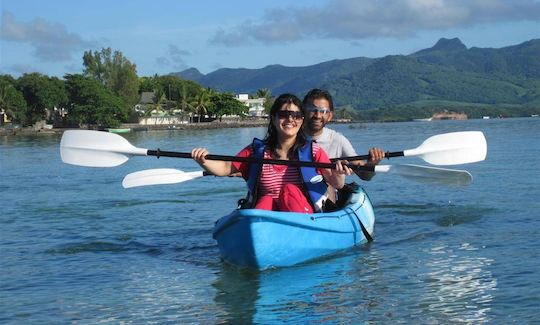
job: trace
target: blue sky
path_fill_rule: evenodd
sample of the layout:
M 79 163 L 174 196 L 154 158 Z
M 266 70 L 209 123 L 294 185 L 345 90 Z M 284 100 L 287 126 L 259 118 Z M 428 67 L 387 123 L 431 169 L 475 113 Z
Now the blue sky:
M 140 77 L 180 71 L 193 66 L 205 74 L 220 68 L 260 68 L 272 64 L 291 66 L 305 66 L 329 60 L 363 56 L 368 57 L 380 57 L 392 54 L 408 54 L 434 45 L 438 39 L 459 37 L 467 47 L 504 47 L 540 37 L 540 0 L 319 0 L 273 1 L 175 0 L 150 1 L 146 0 L 0 0 L 0 74 L 19 76 L 27 71 L 62 77 L 65 73 L 82 73 L 82 56 L 85 50 L 99 50 L 105 46 L 120 51 L 136 66 Z

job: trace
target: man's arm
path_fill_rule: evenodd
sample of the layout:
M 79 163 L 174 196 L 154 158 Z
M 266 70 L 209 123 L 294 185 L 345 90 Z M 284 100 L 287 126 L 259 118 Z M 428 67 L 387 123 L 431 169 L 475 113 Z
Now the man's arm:
M 369 151 L 370 158 L 366 161 L 358 160 L 360 161 L 354 161 L 350 163 L 361 166 L 375 166 L 384 158 L 385 154 L 383 150 L 379 148 L 373 147 Z M 355 172 L 362 180 L 369 181 L 375 176 L 375 172 L 366 171 L 360 170 L 356 170 Z
M 359 160 L 349 162 L 352 164 L 360 166 L 374 166 L 378 164 L 384 157 L 384 153 L 381 149 L 373 147 L 369 151 L 370 157 L 367 161 Z M 342 149 L 341 157 L 353 156 L 357 156 L 357 154 L 349 140 L 345 136 L 341 135 Z M 363 180 L 367 181 L 371 180 L 375 176 L 375 172 L 366 171 L 362 170 L 355 170 L 356 175 Z

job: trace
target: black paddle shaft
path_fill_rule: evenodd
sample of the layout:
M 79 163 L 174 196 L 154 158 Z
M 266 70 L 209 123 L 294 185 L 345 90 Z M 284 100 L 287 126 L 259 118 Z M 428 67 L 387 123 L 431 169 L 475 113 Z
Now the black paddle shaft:
M 285 165 L 299 167 L 310 167 L 336 169 L 336 163 L 327 163 L 311 162 L 290 160 L 268 159 L 262 159 L 251 157 L 241 157 L 209 154 L 204 157 L 209 160 L 230 161 L 244 162 L 260 164 L 264 164 Z M 191 153 L 180 152 L 162 151 L 159 149 L 155 150 L 147 150 L 147 155 L 150 156 L 163 157 L 186 158 L 192 158 Z M 351 164 L 347 164 L 345 165 L 354 170 L 361 170 L 375 172 L 375 166 L 359 166 Z
M 368 153 L 368 155 L 363 155 L 346 157 L 338 158 L 332 158 L 331 161 L 335 161 L 339 159 L 344 160 L 350 161 L 361 160 L 366 160 L 370 158 L 371 157 Z M 399 151 L 397 152 L 386 152 L 385 154 L 385 158 L 401 157 L 404 156 L 404 151 Z

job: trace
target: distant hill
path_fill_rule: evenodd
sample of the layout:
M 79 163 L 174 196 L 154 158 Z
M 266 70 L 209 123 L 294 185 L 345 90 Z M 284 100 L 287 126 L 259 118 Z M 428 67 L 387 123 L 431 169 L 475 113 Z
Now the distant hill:
M 540 101 L 540 39 L 535 39 L 513 46 L 498 49 L 473 47 L 469 49 L 457 38 L 448 39 L 442 38 L 433 47 L 408 55 L 395 55 L 374 59 L 361 57 L 342 60 L 334 60 L 303 67 L 287 67 L 279 65 L 273 65 L 260 69 L 220 69 L 206 75 L 193 68 L 175 74 L 182 78 L 196 81 L 204 86 L 236 93 L 253 93 L 262 88 L 268 88 L 275 94 L 290 92 L 303 96 L 306 91 L 314 87 L 321 87 L 331 91 L 338 106 L 347 106 L 358 109 L 383 108 L 402 106 L 406 104 L 430 105 L 430 101 L 437 102 L 441 101 L 478 104 L 507 105 L 538 105 Z
M 247 93 L 251 94 L 262 88 L 267 88 L 271 90 L 273 95 L 285 92 L 289 92 L 297 94 L 302 94 L 314 87 L 319 87 L 323 84 L 348 73 L 356 72 L 362 70 L 376 60 L 374 59 L 360 57 L 349 59 L 329 61 L 309 66 L 301 67 L 288 67 L 280 65 L 270 65 L 260 69 L 252 69 L 236 68 L 238 69 L 224 68 L 220 69 L 205 75 L 201 74 L 197 69 L 192 68 L 172 74 L 182 78 L 195 81 L 206 87 L 210 87 L 222 91 L 230 91 L 236 93 Z
M 416 52 L 409 56 L 418 59 L 420 63 L 425 63 L 452 67 L 458 70 L 473 72 L 490 74 L 501 73 L 536 78 L 540 78 L 540 39 L 528 41 L 518 45 L 506 47 L 500 49 L 482 48 L 475 48 L 467 49 L 458 38 L 450 39 L 442 39 L 437 42 L 434 47 Z

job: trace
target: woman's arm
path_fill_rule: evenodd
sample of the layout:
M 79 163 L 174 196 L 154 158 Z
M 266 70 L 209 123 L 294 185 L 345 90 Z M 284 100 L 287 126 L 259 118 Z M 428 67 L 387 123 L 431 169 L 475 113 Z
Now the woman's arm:
M 206 160 L 204 157 L 210 152 L 205 148 L 194 148 L 191 154 L 194 160 L 203 168 L 208 172 L 209 172 L 216 176 L 227 176 L 238 171 L 232 164 L 232 163 L 228 161 L 210 160 Z

